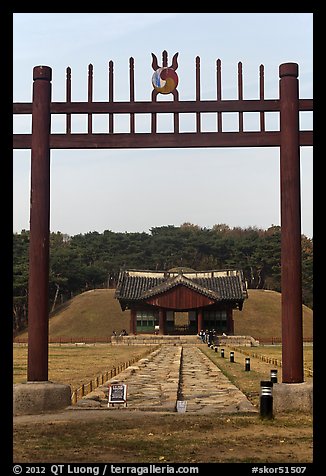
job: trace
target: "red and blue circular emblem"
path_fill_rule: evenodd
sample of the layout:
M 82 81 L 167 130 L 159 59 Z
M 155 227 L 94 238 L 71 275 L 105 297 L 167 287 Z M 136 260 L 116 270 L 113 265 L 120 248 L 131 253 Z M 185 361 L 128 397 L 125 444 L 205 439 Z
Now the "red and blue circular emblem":
M 178 76 L 173 68 L 167 67 L 162 67 L 157 69 L 154 73 L 152 77 L 152 84 L 155 90 L 163 94 L 167 94 L 172 92 L 176 88 L 178 84 Z

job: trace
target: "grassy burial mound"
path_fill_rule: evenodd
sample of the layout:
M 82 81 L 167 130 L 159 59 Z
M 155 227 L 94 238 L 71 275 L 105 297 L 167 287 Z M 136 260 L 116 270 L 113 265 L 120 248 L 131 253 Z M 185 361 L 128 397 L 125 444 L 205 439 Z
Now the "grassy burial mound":
M 98 338 L 111 336 L 114 329 L 118 333 L 124 328 L 129 334 L 130 328 L 129 321 L 131 315 L 128 311 L 122 312 L 118 300 L 114 298 L 115 289 L 98 289 L 88 291 L 77 296 L 60 306 L 51 314 L 49 324 L 49 337 Z M 250 335 L 257 338 L 281 338 L 281 294 L 273 291 L 261 290 L 248 290 L 249 298 L 244 302 L 243 311 L 234 311 L 235 335 Z M 304 338 L 311 338 L 313 334 L 313 325 L 312 310 L 303 305 L 303 320 Z M 25 332 L 18 337 L 26 337 L 28 332 Z
M 84 338 L 105 338 L 111 336 L 114 329 L 118 334 L 124 328 L 129 334 L 129 312 L 122 312 L 119 303 L 114 297 L 115 289 L 95 289 L 83 293 L 77 296 L 57 307 L 55 311 L 50 314 L 49 327 L 49 338 L 61 337 L 74 338 L 81 340 Z M 26 331 L 18 336 L 20 338 L 27 338 L 28 332 Z
M 59 308 L 51 315 L 49 323 L 49 333 L 51 337 L 67 336 L 68 337 L 98 337 L 96 338 L 111 336 L 114 329 L 118 334 L 124 328 L 129 334 L 129 312 L 122 312 L 119 303 L 114 297 L 115 289 L 96 289 L 82 293 L 63 305 L 62 309 Z
M 240 335 L 250 335 L 256 338 L 268 338 L 272 337 L 281 338 L 282 333 L 281 326 L 281 293 L 267 290 L 257 290 L 249 289 L 248 294 L 249 298 L 244 302 L 243 311 L 234 311 L 234 322 L 235 334 Z M 313 311 L 303 304 L 303 334 L 304 338 L 313 338 Z

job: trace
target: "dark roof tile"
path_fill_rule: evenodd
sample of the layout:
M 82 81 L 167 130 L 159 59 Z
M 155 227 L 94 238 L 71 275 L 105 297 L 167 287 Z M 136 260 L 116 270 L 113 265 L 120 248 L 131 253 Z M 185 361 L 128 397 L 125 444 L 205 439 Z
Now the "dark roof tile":
M 189 287 L 200 293 L 210 297 L 217 301 L 242 301 L 248 297 L 246 287 L 241 270 L 219 270 L 195 272 L 174 272 L 152 271 L 130 270 L 123 270 L 120 274 L 115 296 L 120 301 L 139 301 L 154 295 L 162 293 L 169 289 L 181 284 Z

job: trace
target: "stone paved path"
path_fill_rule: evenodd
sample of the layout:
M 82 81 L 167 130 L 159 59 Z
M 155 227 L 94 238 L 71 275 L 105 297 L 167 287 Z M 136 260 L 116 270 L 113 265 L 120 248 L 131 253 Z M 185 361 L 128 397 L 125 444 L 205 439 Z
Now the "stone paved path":
M 146 358 L 141 359 L 135 364 L 129 367 L 82 399 L 78 401 L 75 407 L 103 407 L 108 408 L 108 384 L 116 382 L 127 384 L 127 409 L 161 411 L 176 411 L 176 400 L 186 401 L 186 412 L 207 413 L 212 411 L 222 413 L 257 412 L 256 408 L 251 404 L 243 393 L 229 381 L 215 364 L 195 345 L 178 346 L 174 345 L 162 345 Z M 120 404 L 108 409 L 122 408 Z
M 169 410 L 174 411 L 178 389 L 181 354 L 182 347 L 178 346 L 168 346 L 164 345 L 155 351 L 147 358 L 140 359 L 136 364 L 126 369 L 125 371 L 118 374 L 116 378 L 128 385 L 128 408 Z
M 184 346 L 183 353 L 181 379 L 181 395 L 183 400 L 187 401 L 187 412 L 205 413 L 211 411 L 217 411 L 221 413 L 247 412 L 256 411 L 243 393 L 234 385 L 230 381 L 221 371 L 198 347 L 192 346 Z

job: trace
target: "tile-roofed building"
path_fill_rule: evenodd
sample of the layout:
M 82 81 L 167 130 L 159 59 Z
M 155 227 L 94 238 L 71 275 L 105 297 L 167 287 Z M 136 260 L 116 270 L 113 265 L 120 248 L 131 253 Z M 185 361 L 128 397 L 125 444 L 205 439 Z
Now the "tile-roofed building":
M 242 309 L 244 301 L 248 296 L 242 270 L 218 270 L 200 271 L 178 268 L 174 268 L 168 271 L 156 271 L 127 269 L 120 272 L 115 296 L 119 301 L 122 310 L 130 310 L 130 332 L 134 334 L 146 332 L 158 332 L 162 334 L 172 334 L 180 331 L 177 318 L 182 314 L 186 321 L 182 327 L 184 332 L 196 334 L 202 329 L 214 329 L 219 333 L 227 332 L 232 335 L 234 331 L 232 313 L 233 309 Z

